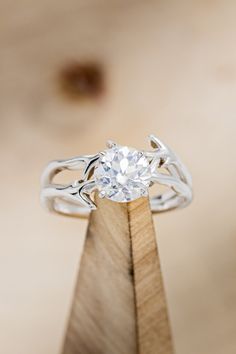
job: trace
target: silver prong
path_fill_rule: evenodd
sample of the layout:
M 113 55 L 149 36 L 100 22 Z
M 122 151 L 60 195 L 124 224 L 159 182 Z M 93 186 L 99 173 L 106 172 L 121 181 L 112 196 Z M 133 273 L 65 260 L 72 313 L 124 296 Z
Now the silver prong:
M 117 146 L 117 143 L 113 142 L 115 141 L 109 140 L 108 140 L 106 144 L 106 145 L 108 148 L 112 148 Z
M 143 192 L 143 197 L 148 197 L 149 193 L 148 195 L 148 190 L 147 190 Z
M 106 196 L 106 192 L 104 191 L 100 191 L 98 195 L 100 198 L 104 198 Z
M 140 159 L 143 155 L 144 157 L 144 151 L 140 151 L 138 152 L 138 156 Z

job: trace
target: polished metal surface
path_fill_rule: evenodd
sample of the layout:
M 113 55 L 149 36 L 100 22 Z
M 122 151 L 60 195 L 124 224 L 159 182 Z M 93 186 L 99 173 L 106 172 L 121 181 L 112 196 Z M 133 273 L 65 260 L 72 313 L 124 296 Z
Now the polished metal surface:
M 105 153 L 103 151 L 94 155 L 80 156 L 70 159 L 50 162 L 43 172 L 41 187 L 41 202 L 50 211 L 72 216 L 87 217 L 92 209 L 97 209 L 92 196 L 98 188 L 94 176 L 94 169 L 98 166 L 100 157 Z M 168 191 L 150 198 L 151 212 L 156 213 L 187 206 L 192 201 L 192 182 L 191 177 L 187 169 L 173 152 L 155 136 L 151 135 L 149 139 L 152 149 L 151 151 L 141 151 L 149 161 L 151 169 L 151 173 L 149 177 L 150 187 L 154 184 L 160 184 L 168 187 Z M 83 172 L 81 180 L 76 180 L 69 184 L 57 184 L 53 182 L 54 177 L 64 170 L 79 170 Z M 116 143 L 108 141 L 107 145 L 109 149 L 117 145 Z M 100 190 L 99 195 L 102 198 L 106 196 Z

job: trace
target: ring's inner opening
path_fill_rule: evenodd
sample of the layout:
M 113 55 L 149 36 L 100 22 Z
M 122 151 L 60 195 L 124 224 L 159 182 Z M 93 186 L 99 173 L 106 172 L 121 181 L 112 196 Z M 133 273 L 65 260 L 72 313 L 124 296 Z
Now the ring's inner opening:
M 77 181 L 82 180 L 83 174 L 83 170 L 81 169 L 79 170 L 74 171 L 72 170 L 64 170 L 55 175 L 55 176 L 53 179 L 53 183 L 61 185 L 66 185 L 73 184 L 74 181 Z

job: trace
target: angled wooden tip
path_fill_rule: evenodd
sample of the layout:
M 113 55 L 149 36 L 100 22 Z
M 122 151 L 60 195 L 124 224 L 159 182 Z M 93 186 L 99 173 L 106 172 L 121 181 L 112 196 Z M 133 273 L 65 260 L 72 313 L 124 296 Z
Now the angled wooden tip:
M 117 203 L 96 197 L 97 209 L 91 213 L 88 228 L 70 316 L 62 353 L 69 354 L 173 354 L 170 328 L 168 320 L 167 309 L 153 224 L 148 198 L 141 198 L 129 203 Z

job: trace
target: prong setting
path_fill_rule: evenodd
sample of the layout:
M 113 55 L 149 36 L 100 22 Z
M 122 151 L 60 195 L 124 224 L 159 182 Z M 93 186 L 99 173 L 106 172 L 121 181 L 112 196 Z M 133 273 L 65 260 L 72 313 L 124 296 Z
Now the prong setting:
M 128 202 L 136 199 L 142 196 L 144 191 L 148 189 L 150 181 L 150 164 L 143 151 L 140 151 L 130 147 L 117 145 L 105 151 L 94 171 L 94 178 L 100 192 L 101 196 L 118 202 Z
M 117 143 L 111 140 L 108 140 L 106 144 L 107 147 L 109 148 L 113 148 L 117 146 Z
M 99 192 L 98 195 L 101 199 L 105 198 L 106 194 L 107 193 L 103 190 Z

